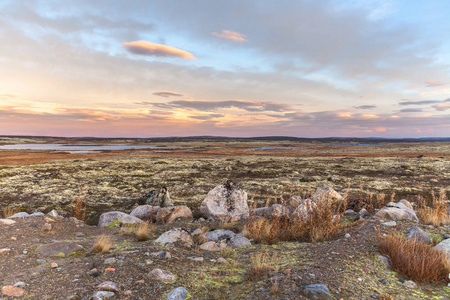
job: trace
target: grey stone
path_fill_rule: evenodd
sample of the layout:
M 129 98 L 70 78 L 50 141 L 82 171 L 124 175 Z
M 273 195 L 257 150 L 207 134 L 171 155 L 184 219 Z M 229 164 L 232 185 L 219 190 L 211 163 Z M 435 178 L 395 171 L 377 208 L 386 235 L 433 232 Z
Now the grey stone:
M 313 197 L 314 202 L 329 201 L 330 199 L 332 203 L 343 201 L 345 199 L 340 194 L 331 187 L 326 185 L 317 189 Z
M 116 262 L 116 259 L 113 257 L 109 258 L 108 258 L 104 260 L 104 264 L 112 264 Z
M 36 212 L 31 214 L 27 217 L 40 217 L 46 215 L 44 213 L 40 212 Z
M 395 221 L 406 220 L 410 220 L 415 222 L 419 222 L 419 221 L 414 211 L 404 204 L 399 202 L 397 203 L 390 202 L 384 207 L 377 212 L 376 216 L 377 216 L 383 219 L 391 220 Z
M 93 295 L 93 299 L 96 300 L 101 300 L 101 299 L 113 297 L 115 294 L 114 292 L 106 291 L 96 291 Z
M 416 226 L 410 228 L 405 232 L 405 236 L 409 239 L 413 239 L 419 241 L 421 241 L 427 244 L 431 244 L 431 237 L 425 232 L 420 228 Z
M 230 239 L 231 247 L 234 248 L 239 248 L 247 246 L 251 246 L 251 242 L 245 237 L 241 235 L 243 234 L 238 234 L 236 235 Z
M 11 219 L 0 219 L 0 224 L 7 225 L 11 225 L 17 222 Z
M 383 226 L 388 227 L 393 227 L 397 225 L 398 224 L 394 221 L 388 221 L 387 222 L 383 222 L 379 225 Z
M 174 289 L 167 294 L 167 300 L 182 300 L 186 299 L 188 295 L 188 291 L 183 287 L 178 287 Z
M 36 261 L 38 264 L 42 264 L 46 263 L 46 260 L 44 259 L 36 259 Z
M 19 218 L 29 217 L 31 215 L 26 212 L 20 212 L 18 213 L 17 213 L 9 217 L 8 218 L 8 219 Z
M 219 251 L 232 249 L 231 245 L 225 240 L 222 240 L 218 242 L 211 241 L 204 243 L 201 246 L 200 244 L 200 249 L 207 251 Z
M 378 257 L 384 265 L 388 268 L 392 267 L 391 266 L 391 261 L 389 257 L 382 255 L 378 255 Z
M 47 256 L 67 256 L 72 254 L 76 252 L 83 251 L 83 247 L 77 244 L 69 242 L 54 242 L 56 243 L 47 244 L 37 247 L 36 250 L 38 252 L 42 255 Z
M 97 288 L 103 291 L 107 291 L 118 292 L 119 290 L 116 284 L 117 283 L 115 283 L 111 281 L 105 281 L 98 285 Z
M 60 218 L 60 216 L 56 210 L 54 209 L 48 213 L 47 212 L 47 216 L 49 216 L 55 218 Z
M 26 286 L 26 283 L 21 281 L 20 282 L 16 282 L 14 285 L 14 287 L 23 288 Z
M 450 265 L 450 239 L 446 239 L 442 241 L 432 248 L 443 253 L 447 255 L 447 260 Z
M 99 219 L 98 226 L 101 227 L 106 227 L 110 225 L 115 221 L 118 221 L 124 224 L 128 224 L 143 223 L 141 219 L 119 211 L 110 211 L 112 212 L 108 212 L 101 214 Z
M 156 217 L 156 222 L 161 224 L 164 223 L 171 223 L 177 219 L 183 218 L 188 219 L 192 219 L 193 217 L 192 211 L 186 206 L 172 206 L 170 207 L 164 207 L 159 210 Z
M 174 243 L 181 243 L 190 246 L 194 244 L 194 241 L 191 235 L 188 231 L 181 228 L 177 228 L 172 230 L 171 230 L 164 233 L 159 237 L 157 238 L 155 242 L 163 244 Z
M 344 215 L 356 215 L 356 212 L 354 210 L 350 209 L 349 209 L 345 211 L 344 210 Z
M 333 299 L 327 286 L 323 284 L 312 284 L 306 286 L 304 291 L 305 295 L 308 299 L 315 300 L 333 300 Z
M 230 239 L 236 235 L 233 231 L 225 229 L 217 229 L 213 231 L 211 231 L 205 234 L 206 238 L 207 238 L 212 241 L 216 241 L 216 242 L 223 239 Z
M 231 181 L 228 181 L 224 184 L 217 186 L 209 192 L 201 204 L 200 211 L 208 218 L 212 217 L 215 218 L 222 218 L 231 217 L 248 218 L 249 214 L 249 210 L 247 200 L 247 193 L 240 187 L 236 185 Z
M 157 214 L 161 207 L 157 206 L 146 205 L 142 205 L 137 207 L 129 214 L 142 220 L 148 220 L 152 219 L 151 222 L 156 222 L 156 218 Z
M 403 285 L 404 287 L 413 289 L 417 289 L 418 288 L 417 284 L 413 281 L 409 280 L 403 283 Z
M 174 276 L 171 272 L 157 268 L 148 273 L 148 277 L 152 279 L 158 280 L 164 282 L 171 282 L 175 281 L 175 277 Z

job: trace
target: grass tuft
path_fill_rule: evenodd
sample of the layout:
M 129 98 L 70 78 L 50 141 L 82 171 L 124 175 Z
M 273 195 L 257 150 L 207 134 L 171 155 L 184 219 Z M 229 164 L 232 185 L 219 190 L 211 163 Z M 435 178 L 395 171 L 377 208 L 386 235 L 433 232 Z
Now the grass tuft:
M 438 197 L 433 190 L 431 193 L 432 198 L 431 207 L 427 206 L 426 201 L 419 195 L 417 203 L 418 201 L 419 206 L 417 210 L 417 214 L 422 223 L 426 224 L 430 224 L 434 226 L 438 227 L 442 225 L 446 225 L 450 223 L 450 219 L 447 213 L 446 194 L 445 189 L 441 189 Z
M 408 239 L 398 233 L 392 233 L 386 236 L 378 238 L 378 247 L 381 253 L 387 256 L 391 259 L 392 268 L 400 273 L 405 275 L 414 280 L 425 282 L 439 283 L 448 279 L 448 275 L 450 271 L 450 265 L 448 264 L 446 255 L 439 251 L 433 249 L 431 245 L 426 244 L 421 241 Z
M 149 239 L 150 237 L 150 232 L 152 231 L 153 227 L 153 225 L 150 225 L 148 220 L 147 222 L 141 223 L 139 224 L 136 230 L 135 235 L 137 240 L 140 241 L 145 241 Z
M 247 279 L 253 281 L 259 280 L 267 276 L 271 272 L 275 271 L 275 266 L 277 259 L 277 252 L 270 253 L 266 251 L 267 252 L 259 252 L 255 254 L 251 257 L 251 263 L 250 268 L 247 275 Z
M 94 245 L 92 250 L 95 252 L 100 253 L 108 253 L 112 247 L 112 240 L 110 236 L 105 235 L 101 235 L 96 241 Z

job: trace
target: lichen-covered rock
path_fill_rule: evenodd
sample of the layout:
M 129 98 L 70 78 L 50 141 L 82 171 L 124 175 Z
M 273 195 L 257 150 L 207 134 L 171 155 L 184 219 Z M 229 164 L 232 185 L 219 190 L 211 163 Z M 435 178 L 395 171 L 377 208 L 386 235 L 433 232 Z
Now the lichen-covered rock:
M 216 218 L 224 218 L 229 217 L 248 218 L 249 214 L 249 210 L 247 200 L 247 193 L 240 187 L 236 185 L 231 181 L 228 181 L 224 184 L 217 186 L 209 192 L 203 202 L 202 202 L 200 210 L 208 219 L 209 217 Z
M 308 299 L 315 300 L 331 300 L 333 299 L 328 288 L 325 284 L 311 284 L 306 286 L 304 291 L 305 295 Z
M 418 218 L 413 210 L 403 203 L 397 202 L 399 203 L 395 203 L 391 202 L 377 212 L 376 215 L 377 216 L 383 219 L 391 220 L 395 221 L 406 220 L 410 220 L 415 222 L 419 222 Z
M 450 265 L 450 238 L 442 241 L 435 246 L 434 245 L 433 249 L 441 252 L 447 255 L 447 260 Z
M 175 281 L 175 277 L 171 272 L 157 268 L 148 273 L 148 277 L 152 279 L 158 280 L 164 282 L 173 282 Z
M 42 255 L 47 256 L 67 256 L 72 254 L 83 250 L 83 247 L 77 244 L 69 242 L 54 242 L 56 243 L 47 244 L 37 247 L 36 250 L 38 252 Z
M 192 219 L 193 217 L 192 211 L 186 206 L 172 206 L 170 207 L 164 207 L 159 210 L 156 217 L 156 222 L 160 224 L 165 223 L 171 223 L 177 219 L 181 218 L 185 218 Z
M 341 195 L 331 187 L 326 185 L 317 189 L 313 197 L 314 202 L 329 201 L 330 199 L 332 203 L 339 202 L 344 200 L 343 196 Z
M 241 234 L 237 234 L 229 240 L 232 247 L 233 248 L 239 248 L 247 246 L 251 246 L 251 244 L 250 240 L 245 237 Z
M 405 232 L 405 236 L 410 239 L 415 239 L 413 240 L 421 241 L 427 244 L 431 244 L 431 237 L 425 232 L 420 228 L 416 226 L 410 228 Z
M 190 246 L 194 244 L 194 241 L 192 236 L 188 231 L 181 228 L 178 228 L 171 230 L 164 233 L 159 237 L 157 238 L 155 242 L 163 244 L 167 244 L 180 243 L 187 246 Z
M 206 242 L 201 245 L 200 244 L 200 249 L 207 251 L 220 251 L 232 249 L 232 247 L 230 243 L 229 243 L 225 240 L 221 240 L 217 242 L 213 241 Z
M 206 233 L 205 236 L 208 240 L 214 241 L 218 242 L 217 241 L 224 239 L 230 239 L 236 235 L 233 231 L 225 229 L 217 229 L 213 231 L 211 231 Z
M 99 219 L 98 226 L 101 227 L 106 227 L 110 225 L 115 221 L 117 221 L 123 224 L 127 224 L 144 223 L 141 219 L 119 211 L 110 211 L 112 212 L 108 212 L 101 214 Z
M 156 218 L 157 214 L 161 207 L 157 206 L 146 205 L 142 205 L 137 207 L 129 214 L 142 220 L 148 220 L 152 219 L 151 222 L 156 222 Z
M 177 287 L 167 294 L 167 300 L 183 300 L 187 298 L 188 296 L 188 291 L 183 287 Z

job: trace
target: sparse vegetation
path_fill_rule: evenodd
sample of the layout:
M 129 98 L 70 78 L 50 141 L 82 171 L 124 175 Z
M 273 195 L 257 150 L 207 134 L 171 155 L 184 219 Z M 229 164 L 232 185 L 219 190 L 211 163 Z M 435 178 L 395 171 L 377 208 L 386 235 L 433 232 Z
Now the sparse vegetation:
M 414 239 L 407 239 L 399 233 L 392 233 L 386 236 L 379 236 L 378 247 L 381 253 L 387 256 L 391 259 L 391 264 L 393 269 L 405 275 L 414 280 L 437 283 L 438 284 L 445 280 L 448 280 L 448 275 L 450 271 L 450 266 L 447 262 L 446 255 L 436 250 L 433 250 L 432 246 Z
M 253 281 L 259 280 L 267 276 L 270 272 L 274 271 L 277 261 L 277 253 L 273 252 L 271 253 L 266 251 L 264 252 L 259 252 L 251 256 L 250 268 L 247 275 L 247 279 Z
M 450 218 L 447 212 L 447 200 L 446 193 L 445 189 L 441 189 L 438 197 L 432 189 L 431 194 L 431 207 L 427 206 L 426 202 L 422 196 L 418 196 L 418 203 L 417 214 L 422 223 L 426 224 L 430 224 L 438 227 L 442 225 L 450 224 Z
M 0 215 L 1 218 L 7 218 L 19 212 L 20 211 L 16 208 L 9 207 L 5 209 L 4 209 L 2 213 Z
M 71 204 L 74 208 L 73 207 L 72 215 L 76 218 L 84 221 L 86 217 L 86 213 L 87 203 L 85 202 L 85 198 L 88 192 L 88 190 L 86 186 L 84 187 L 79 187 L 78 194 L 78 196 L 73 199 L 71 203 Z
M 147 221 L 143 223 L 140 223 L 137 227 L 135 234 L 137 240 L 140 241 L 144 241 L 149 239 L 150 237 L 150 232 L 153 228 L 153 224 L 150 224 L 149 221 Z
M 112 247 L 113 244 L 112 241 L 111 237 L 106 235 L 101 235 L 96 241 L 92 249 L 94 252 L 101 253 L 108 253 Z

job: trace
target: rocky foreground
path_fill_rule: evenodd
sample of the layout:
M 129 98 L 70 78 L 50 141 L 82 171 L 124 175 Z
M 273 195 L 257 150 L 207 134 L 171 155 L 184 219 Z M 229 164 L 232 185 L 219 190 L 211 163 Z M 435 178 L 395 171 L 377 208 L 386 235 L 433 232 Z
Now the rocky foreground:
M 294 217 L 308 214 L 310 207 L 317 204 L 323 192 L 334 202 L 342 200 L 342 196 L 327 186 L 319 190 L 309 199 L 291 197 L 289 205 L 276 204 L 272 206 L 250 210 L 247 203 L 247 195 L 242 189 L 228 182 L 210 191 L 200 207 L 203 217 L 194 220 L 190 207 L 172 206 L 167 193 L 163 201 L 154 195 L 143 204 L 128 212 L 113 211 L 100 215 L 98 226 L 89 226 L 75 217 L 63 218 L 55 210 L 46 214 L 39 212 L 31 214 L 22 212 L 0 220 L 0 284 L 3 297 L 34 299 L 284 299 L 403 299 L 448 299 L 450 288 L 443 281 L 440 285 L 415 282 L 391 270 L 389 257 L 381 256 L 376 245 L 377 234 L 384 234 L 394 230 L 405 233 L 406 237 L 429 243 L 436 239 L 443 240 L 434 247 L 450 256 L 450 228 L 420 224 L 413 207 L 407 200 L 389 203 L 378 211 L 370 213 L 364 208 L 358 211 L 346 210 L 344 218 L 361 220 L 344 235 L 330 241 L 318 243 L 282 242 L 271 245 L 256 244 L 241 231 L 250 215 L 257 217 Z M 146 221 L 150 222 L 150 237 L 142 241 L 137 240 L 134 229 Z M 112 248 L 105 251 L 94 251 L 94 246 L 101 236 L 110 238 Z

